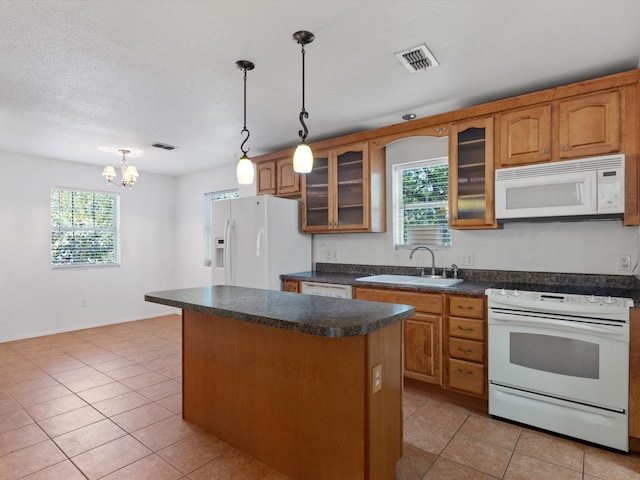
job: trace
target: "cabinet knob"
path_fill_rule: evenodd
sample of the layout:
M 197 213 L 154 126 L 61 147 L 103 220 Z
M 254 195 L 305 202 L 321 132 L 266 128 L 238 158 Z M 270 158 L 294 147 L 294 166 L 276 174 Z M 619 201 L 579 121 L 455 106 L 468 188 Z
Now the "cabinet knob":
M 566 145 L 562 145 L 561 148 L 562 151 L 566 151 L 568 150 L 568 146 Z
M 544 155 L 545 154 L 549 153 L 549 148 L 544 148 L 543 151 Z

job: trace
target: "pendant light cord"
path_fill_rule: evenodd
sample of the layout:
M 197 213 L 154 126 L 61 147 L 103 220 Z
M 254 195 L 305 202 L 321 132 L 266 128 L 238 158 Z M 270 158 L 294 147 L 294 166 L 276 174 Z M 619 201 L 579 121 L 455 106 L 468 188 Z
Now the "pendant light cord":
M 308 113 L 305 109 L 305 51 L 304 44 L 301 44 L 302 58 L 302 109 L 299 116 L 299 120 L 304 130 L 299 130 L 299 135 L 303 143 L 306 139 L 308 134 L 308 129 L 304 121 L 304 119 L 309 117 Z
M 243 129 L 241 130 L 241 134 L 246 134 L 246 136 L 241 144 L 241 150 L 245 157 L 250 148 L 244 149 L 245 145 L 250 137 L 250 133 L 246 126 L 246 114 L 247 96 L 246 92 L 247 90 L 246 86 L 247 80 L 247 69 L 243 68 L 244 92 L 244 118 Z

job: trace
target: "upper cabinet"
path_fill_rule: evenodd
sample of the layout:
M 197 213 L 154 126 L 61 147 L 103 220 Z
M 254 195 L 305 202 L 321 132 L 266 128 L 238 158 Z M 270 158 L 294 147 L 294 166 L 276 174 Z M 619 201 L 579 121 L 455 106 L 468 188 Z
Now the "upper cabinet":
M 540 106 L 528 107 L 507 112 L 500 115 L 500 139 L 499 166 L 513 166 L 547 161 L 551 160 L 551 103 Z
M 621 107 L 620 90 L 606 92 L 576 97 L 559 102 L 559 159 L 566 159 L 619 152 L 621 144 Z
M 622 117 L 620 89 L 571 97 L 564 100 L 512 110 L 499 114 L 499 151 L 495 163 L 499 168 L 550 161 L 556 161 L 619 152 L 621 148 Z
M 293 160 L 290 156 L 285 158 L 263 162 L 257 164 L 257 181 L 256 183 L 257 195 L 273 195 L 285 197 L 294 197 L 300 195 L 300 175 L 293 170 Z
M 449 140 L 449 196 L 450 224 L 451 228 L 487 229 L 497 227 L 494 208 L 493 126 L 493 117 L 486 117 L 452 124 Z
M 370 156 L 368 143 L 359 143 L 315 153 L 313 170 L 302 177 L 302 231 L 309 233 L 381 232 L 385 229 L 384 186 L 384 150 L 377 150 Z

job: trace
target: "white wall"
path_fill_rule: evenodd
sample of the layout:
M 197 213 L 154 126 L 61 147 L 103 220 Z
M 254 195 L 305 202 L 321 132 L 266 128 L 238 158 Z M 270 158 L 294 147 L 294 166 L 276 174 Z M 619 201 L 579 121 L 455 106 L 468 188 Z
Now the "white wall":
M 180 288 L 185 288 L 210 285 L 212 281 L 212 274 L 211 267 L 204 267 L 204 223 L 203 198 L 205 193 L 239 188 L 240 196 L 255 196 L 255 184 L 249 185 L 238 185 L 236 178 L 236 163 L 228 165 L 178 177 L 176 180 L 177 184 L 175 235 L 176 247 L 176 270 L 175 279 Z
M 618 270 L 618 256 L 630 254 L 637 275 L 640 237 L 638 227 L 624 227 L 620 221 L 508 224 L 503 229 L 493 230 L 452 230 L 452 247 L 435 249 L 437 267 L 450 266 L 453 262 L 462 268 L 552 272 L 610 274 L 631 274 Z M 420 252 L 410 261 L 408 250 L 394 250 L 392 227 L 392 164 L 447 156 L 447 138 L 439 139 L 435 137 L 415 137 L 395 142 L 387 147 L 387 232 L 378 234 L 346 234 L 314 235 L 314 261 L 332 263 L 421 266 L 431 262 L 428 252 Z M 473 254 L 473 267 L 464 266 L 462 255 Z
M 0 341 L 34 336 L 150 317 L 175 312 L 174 309 L 143 301 L 145 292 L 169 289 L 177 286 L 174 276 L 174 231 L 175 178 L 141 172 L 138 182 L 132 191 L 109 187 L 101 176 L 101 167 L 4 152 L 0 152 L 0 166 L 3 176 L 0 192 L 0 218 L 2 222 L 0 233 L 0 291 L 3 313 L 0 329 Z M 121 267 L 60 269 L 52 270 L 50 263 L 50 191 L 54 187 L 120 192 L 121 233 Z M 81 307 L 81 299 L 86 299 L 87 307 Z

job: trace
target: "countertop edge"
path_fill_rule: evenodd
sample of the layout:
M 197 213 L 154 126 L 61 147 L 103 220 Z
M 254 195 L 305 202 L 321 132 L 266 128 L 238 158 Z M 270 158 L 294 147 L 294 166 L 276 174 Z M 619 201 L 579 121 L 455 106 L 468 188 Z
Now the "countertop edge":
M 323 324 L 323 320 L 313 321 L 313 313 L 309 314 L 305 311 L 289 319 L 276 317 L 238 309 L 223 308 L 197 301 L 173 298 L 181 292 L 187 292 L 192 294 L 199 289 L 185 289 L 160 292 L 151 292 L 144 295 L 145 301 L 151 302 L 191 311 L 234 319 L 260 325 L 283 329 L 316 336 L 333 338 L 363 336 L 391 325 L 414 315 L 415 307 L 408 305 L 396 304 L 380 318 L 353 323 L 342 326 Z M 345 299 L 332 299 L 317 297 L 312 300 L 299 295 L 285 292 L 267 291 L 260 291 L 281 295 L 292 295 L 291 299 L 301 305 L 320 302 L 324 302 L 328 305 L 332 302 L 340 301 Z M 357 307 L 358 302 L 369 307 L 376 302 L 357 300 L 349 300 L 351 307 Z M 390 304 L 380 304 L 388 308 Z M 202 291 L 208 287 L 202 287 Z

